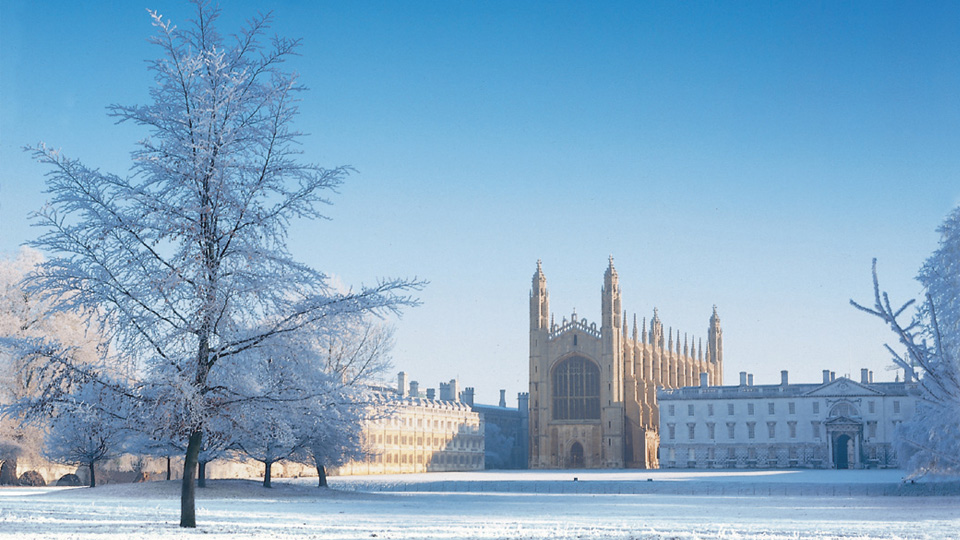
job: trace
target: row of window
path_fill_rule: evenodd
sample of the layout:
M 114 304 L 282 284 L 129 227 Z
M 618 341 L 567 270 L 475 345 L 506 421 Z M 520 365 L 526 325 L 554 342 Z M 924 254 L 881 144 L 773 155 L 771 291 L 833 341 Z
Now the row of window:
M 425 440 L 427 446 L 438 448 L 452 445 L 452 447 L 461 448 L 480 448 L 480 440 L 475 438 L 467 440 L 463 438 L 448 439 L 437 437 L 428 437 L 425 439 L 421 436 L 416 437 L 412 436 L 386 434 L 370 435 L 370 442 L 379 444 L 396 445 L 415 445 L 419 447 L 423 446 Z
M 430 463 L 440 465 L 478 465 L 482 464 L 483 456 L 475 455 L 457 455 L 441 453 L 426 455 L 422 454 L 416 455 L 401 454 L 399 455 L 387 453 L 373 456 L 370 460 L 374 463 L 423 464 Z
M 866 421 L 866 437 L 870 439 L 876 438 L 877 430 L 877 421 Z M 768 439 L 776 439 L 778 422 L 770 421 L 766 424 Z M 788 437 L 792 439 L 797 439 L 797 421 L 792 421 L 786 421 Z M 716 440 L 716 424 L 709 422 L 705 424 L 707 440 Z M 811 421 L 811 433 L 813 438 L 821 439 L 821 421 Z M 737 422 L 726 422 L 727 439 L 732 440 L 736 438 L 736 430 Z M 697 423 L 687 423 L 687 440 L 693 440 L 697 437 Z M 745 422 L 748 439 L 756 439 L 756 422 Z M 676 440 L 676 424 L 667 423 L 667 440 Z M 897 421 L 892 421 L 892 425 L 896 427 Z
M 849 403 L 840 403 L 831 410 L 831 416 L 845 416 L 852 417 L 859 416 L 859 412 L 856 407 Z M 776 414 L 776 402 L 767 402 L 767 414 L 772 415 Z M 746 403 L 746 414 L 751 416 L 756 414 L 754 403 Z M 876 402 L 872 400 L 867 401 L 868 413 L 872 414 L 876 413 Z M 787 412 L 791 415 L 796 414 L 796 402 L 787 402 Z M 735 403 L 726 403 L 727 415 L 731 416 L 735 415 Z M 667 416 L 676 416 L 676 404 L 669 404 L 667 407 Z M 820 401 L 812 401 L 812 411 L 815 415 L 820 413 Z M 707 416 L 715 416 L 715 405 L 712 403 L 707 403 Z M 900 414 L 900 400 L 893 400 L 892 405 L 894 414 Z M 695 416 L 695 404 L 687 404 L 687 416 Z

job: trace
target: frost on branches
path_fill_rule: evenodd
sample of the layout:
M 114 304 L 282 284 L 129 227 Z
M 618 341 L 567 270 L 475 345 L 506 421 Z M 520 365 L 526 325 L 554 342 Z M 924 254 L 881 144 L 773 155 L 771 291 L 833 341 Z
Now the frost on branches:
M 159 32 L 153 41 L 164 53 L 149 65 L 155 79 L 151 105 L 110 107 L 118 121 L 135 123 L 150 132 L 133 153 L 132 173 L 125 178 L 93 169 L 42 145 L 32 151 L 48 167 L 47 182 L 51 202 L 36 215 L 36 222 L 47 231 L 32 245 L 54 255 L 31 279 L 32 291 L 64 309 L 95 309 L 115 349 L 131 357 L 142 370 L 142 397 L 156 401 L 156 418 L 145 420 L 186 446 L 181 503 L 181 527 L 195 527 L 194 482 L 205 426 L 216 426 L 236 402 L 255 399 L 245 393 L 242 363 L 255 350 L 268 350 L 278 340 L 299 334 L 331 334 L 367 313 L 389 313 L 417 303 L 409 295 L 420 283 L 393 279 L 348 292 L 333 290 L 324 274 L 294 260 L 287 249 L 286 230 L 292 219 L 319 219 L 326 194 L 341 185 L 350 168 L 326 168 L 301 161 L 297 147 L 301 134 L 292 127 L 301 88 L 295 75 L 280 69 L 300 42 L 279 37 L 266 38 L 270 15 L 254 18 L 247 29 L 226 39 L 216 31 L 217 9 L 198 2 L 195 20 L 183 31 L 153 11 L 153 23 Z
M 960 476 L 960 207 L 953 210 L 939 230 L 941 237 L 939 248 L 925 262 L 918 277 L 926 292 L 925 301 L 917 307 L 909 323 L 901 322 L 902 315 L 915 303 L 911 300 L 894 310 L 886 292 L 880 292 L 874 259 L 873 274 L 875 303 L 873 308 L 867 308 L 851 301 L 854 306 L 883 319 L 897 335 L 906 352 L 902 355 L 887 346 L 895 364 L 904 369 L 907 377 L 918 382 L 919 399 L 913 419 L 902 424 L 899 431 L 902 458 L 909 456 L 907 466 L 916 476 L 928 473 Z
M 27 369 L 30 358 L 21 348 L 29 344 L 29 348 L 57 349 L 71 365 L 91 367 L 96 364 L 98 356 L 96 336 L 87 331 L 87 326 L 77 313 L 54 310 L 51 304 L 24 290 L 20 281 L 42 261 L 41 253 L 29 248 L 22 248 L 15 258 L 0 258 L 0 462 L 6 463 L 9 469 L 15 470 L 18 457 L 37 457 L 43 447 L 43 432 L 48 414 L 38 415 L 34 422 L 28 422 L 28 404 L 41 400 L 51 404 L 68 392 L 67 381 L 57 381 L 58 365 L 51 365 L 41 371 L 32 371 Z

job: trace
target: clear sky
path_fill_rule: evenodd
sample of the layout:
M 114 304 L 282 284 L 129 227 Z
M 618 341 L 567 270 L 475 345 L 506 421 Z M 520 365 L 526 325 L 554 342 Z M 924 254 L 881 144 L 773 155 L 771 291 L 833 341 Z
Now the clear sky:
M 848 299 L 871 300 L 870 263 L 877 256 L 883 284 L 899 299 L 920 293 L 913 276 L 939 239 L 935 230 L 960 196 L 960 4 L 871 2 L 400 2 L 224 1 L 221 33 L 232 33 L 256 10 L 274 10 L 276 33 L 303 39 L 302 55 L 290 64 L 308 87 L 297 126 L 310 135 L 303 146 L 306 159 L 330 166 L 348 164 L 358 169 L 327 209 L 332 221 L 299 223 L 289 232 L 294 255 L 349 284 L 371 283 L 379 277 L 417 277 L 431 281 L 421 295 L 423 304 L 398 321 L 394 364 L 426 388 L 456 377 L 489 404 L 506 388 L 511 406 L 528 385 L 528 294 L 537 259 L 542 259 L 557 321 L 572 312 L 599 323 L 600 289 L 608 255 L 614 255 L 629 316 L 649 317 L 656 306 L 665 325 L 704 339 L 711 306 L 717 305 L 724 329 L 726 381 L 735 384 L 739 370 L 755 373 L 757 383 L 778 383 L 780 369 L 790 370 L 793 382 L 816 381 L 822 368 L 857 377 L 862 366 L 874 370 L 876 379 L 893 380 L 882 344 L 892 338 L 877 321 L 851 308 Z M 193 8 L 182 1 L 46 2 L 0 1 L 0 251 L 10 253 L 35 235 L 26 215 L 43 204 L 43 169 L 19 148 L 42 141 L 103 170 L 125 173 L 133 143 L 145 133 L 107 118 L 106 105 L 146 103 L 152 79 L 144 62 L 160 53 L 145 41 L 154 32 L 145 9 L 154 8 L 185 27 Z

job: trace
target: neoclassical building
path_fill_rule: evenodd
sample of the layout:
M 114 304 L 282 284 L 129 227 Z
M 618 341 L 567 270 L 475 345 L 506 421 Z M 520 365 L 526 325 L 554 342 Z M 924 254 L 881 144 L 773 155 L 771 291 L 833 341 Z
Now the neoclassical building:
M 706 346 L 670 329 L 665 333 L 656 308 L 648 327 L 645 318 L 639 328 L 634 315 L 632 333 L 627 333 L 626 312 L 622 311 L 619 280 L 611 257 L 605 273 L 601 297 L 601 325 L 573 316 L 557 324 L 550 312 L 546 280 L 540 260 L 533 278 L 530 298 L 529 423 L 531 468 L 655 468 L 657 464 L 659 414 L 656 399 L 657 387 L 676 388 L 696 384 L 700 373 L 706 373 L 711 384 L 722 385 L 722 333 L 716 307 L 709 321 Z
M 698 386 L 658 391 L 661 408 L 661 466 L 667 468 L 885 468 L 899 465 L 893 442 L 897 425 L 913 416 L 916 399 L 913 382 L 873 382 L 872 372 L 864 369 L 858 382 L 824 370 L 822 383 L 789 384 L 787 371 L 782 371 L 780 384 L 754 385 L 751 376 L 741 371 L 739 386 L 711 386 L 706 379 Z

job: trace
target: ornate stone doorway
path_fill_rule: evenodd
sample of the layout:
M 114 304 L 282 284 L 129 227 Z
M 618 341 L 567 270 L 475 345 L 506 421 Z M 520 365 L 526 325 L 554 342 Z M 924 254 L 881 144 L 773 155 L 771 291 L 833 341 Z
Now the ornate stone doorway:
M 574 442 L 570 449 L 569 464 L 570 468 L 584 468 L 584 451 L 582 445 L 578 442 Z
M 836 438 L 834 445 L 834 464 L 837 469 L 846 469 L 850 468 L 849 457 L 851 449 L 852 443 L 851 437 L 845 433 Z

